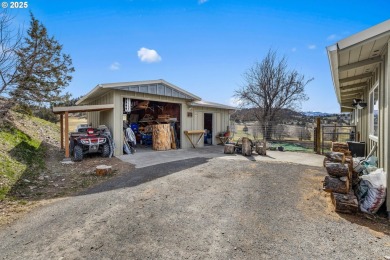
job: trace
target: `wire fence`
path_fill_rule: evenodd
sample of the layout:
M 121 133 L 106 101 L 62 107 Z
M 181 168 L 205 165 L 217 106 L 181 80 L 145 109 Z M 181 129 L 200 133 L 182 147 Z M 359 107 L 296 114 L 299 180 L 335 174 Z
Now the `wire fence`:
M 242 137 L 248 137 L 254 140 L 267 140 L 270 144 L 274 144 L 280 146 L 291 146 L 291 150 L 295 150 L 300 147 L 307 152 L 312 152 L 317 151 L 316 142 L 316 128 L 314 123 L 288 124 L 272 122 L 267 125 L 263 125 L 256 123 L 231 124 L 231 131 L 234 135 L 234 140 L 237 140 Z M 321 134 L 320 151 L 324 152 L 331 149 L 332 142 L 337 142 L 356 141 L 356 126 L 344 125 L 327 124 L 321 126 Z
M 232 131 L 240 135 L 244 135 L 253 137 L 255 139 L 280 140 L 313 140 L 313 135 L 314 127 L 312 126 L 291 125 L 283 124 L 279 124 L 259 125 L 254 123 L 250 124 L 236 124 L 232 127 Z
M 322 141 L 321 146 L 322 154 L 326 151 L 331 149 L 331 146 L 332 142 L 339 142 L 356 141 L 356 126 L 344 125 L 338 125 L 332 124 L 334 125 L 323 125 L 321 131 L 322 134 L 321 139 Z
M 297 148 L 302 147 L 302 150 L 308 150 L 312 151 L 313 147 L 314 135 L 314 126 L 310 124 L 301 125 L 291 124 L 284 124 L 273 122 L 267 125 L 262 125 L 255 123 L 237 124 L 233 124 L 230 128 L 234 135 L 235 141 L 241 137 L 248 137 L 254 140 L 266 140 L 271 144 L 279 146 L 291 146 L 291 150 L 297 150 Z

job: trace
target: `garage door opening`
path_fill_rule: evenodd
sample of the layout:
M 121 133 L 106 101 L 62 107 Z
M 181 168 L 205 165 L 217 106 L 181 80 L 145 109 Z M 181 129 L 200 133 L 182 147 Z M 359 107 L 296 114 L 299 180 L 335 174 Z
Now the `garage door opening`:
M 172 149 L 176 149 L 180 148 L 180 128 L 181 108 L 181 104 L 174 103 L 155 101 L 137 99 L 123 98 L 124 132 L 128 126 L 134 133 L 138 149 L 139 148 L 153 148 L 153 141 L 152 130 L 154 125 L 168 124 L 171 134 Z
M 212 137 L 213 133 L 212 125 L 213 119 L 213 115 L 210 113 L 205 113 L 204 116 L 204 125 L 205 133 L 204 144 L 207 145 L 212 145 L 213 143 Z

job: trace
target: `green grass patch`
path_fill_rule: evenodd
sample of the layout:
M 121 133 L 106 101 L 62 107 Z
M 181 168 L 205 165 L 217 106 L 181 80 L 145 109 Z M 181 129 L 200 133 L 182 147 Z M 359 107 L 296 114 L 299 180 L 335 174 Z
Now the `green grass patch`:
M 280 146 L 284 147 L 284 151 L 302 152 L 308 152 L 313 153 L 313 149 L 311 148 L 307 148 L 297 144 L 291 143 L 276 142 L 272 142 L 272 147 L 274 147 L 276 148 Z
M 10 124 L 7 124 L 0 126 L 0 142 L 1 146 L 0 151 L 0 200 L 4 199 L 6 195 L 15 183 L 21 178 L 27 179 L 31 176 L 39 174 L 39 170 L 45 168 L 44 154 L 45 156 L 45 150 L 41 145 L 41 141 L 32 138 Z

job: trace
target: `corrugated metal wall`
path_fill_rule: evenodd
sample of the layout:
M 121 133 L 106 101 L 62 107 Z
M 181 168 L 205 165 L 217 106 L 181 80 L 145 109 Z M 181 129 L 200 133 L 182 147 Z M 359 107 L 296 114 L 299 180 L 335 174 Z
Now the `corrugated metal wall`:
M 113 123 L 112 118 L 113 110 L 109 110 L 111 111 L 95 112 L 91 112 L 87 113 L 87 119 L 89 124 L 92 124 L 93 127 L 96 127 L 100 125 L 105 125 L 111 129 L 112 132 Z M 108 92 L 108 93 L 104 95 L 90 103 L 88 104 L 91 105 L 98 105 L 109 104 L 113 104 L 113 92 Z

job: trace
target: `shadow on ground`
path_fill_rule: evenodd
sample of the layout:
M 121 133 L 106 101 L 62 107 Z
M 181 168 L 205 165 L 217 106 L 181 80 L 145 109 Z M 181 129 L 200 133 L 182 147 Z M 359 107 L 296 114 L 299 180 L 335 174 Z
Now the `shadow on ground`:
M 11 187 L 8 194 L 15 197 L 21 197 L 25 196 L 25 192 L 22 192 L 29 189 L 34 186 L 31 180 L 36 178 L 40 171 L 43 169 L 45 164 L 44 160 L 45 156 L 45 148 L 43 143 L 37 148 L 24 141 L 22 141 L 9 152 L 10 157 L 17 161 L 23 165 L 26 165 L 26 169 L 22 172 L 20 176 L 12 176 L 15 182 Z
M 386 212 L 385 205 L 383 205 L 378 213 L 374 215 L 370 215 L 363 213 L 360 212 L 355 214 L 348 214 L 338 213 L 339 216 L 344 219 L 352 223 L 369 228 L 369 229 L 374 231 L 383 233 L 387 235 L 390 235 L 390 223 L 386 216 Z
M 184 170 L 206 163 L 210 159 L 204 158 L 193 158 L 151 166 L 142 168 L 136 169 L 129 173 L 118 176 L 111 179 L 94 187 L 83 192 L 79 193 L 79 195 L 85 195 L 102 192 L 118 189 L 136 186 L 177 172 Z

